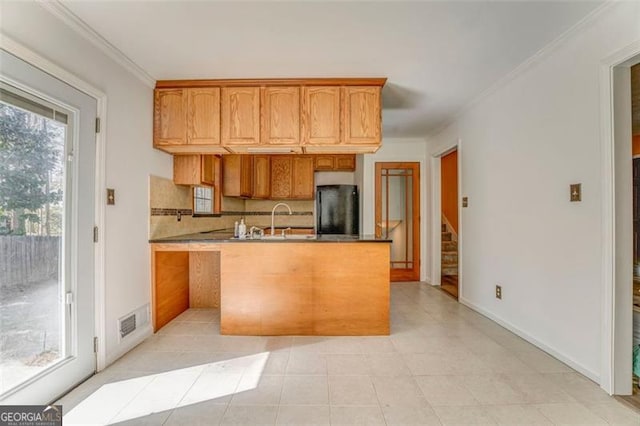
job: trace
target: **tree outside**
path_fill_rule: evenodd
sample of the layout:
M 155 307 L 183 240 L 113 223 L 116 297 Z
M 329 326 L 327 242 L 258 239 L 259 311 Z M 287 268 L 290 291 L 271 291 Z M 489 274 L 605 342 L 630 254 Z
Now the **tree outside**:
M 0 103 L 0 235 L 27 235 L 60 236 L 62 229 L 62 203 L 64 183 L 63 157 L 66 125 L 58 122 L 4 103 Z

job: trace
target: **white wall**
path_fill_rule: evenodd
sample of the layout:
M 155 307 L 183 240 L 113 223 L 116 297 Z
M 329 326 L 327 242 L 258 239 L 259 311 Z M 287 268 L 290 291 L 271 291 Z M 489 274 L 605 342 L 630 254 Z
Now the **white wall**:
M 479 101 L 454 123 L 430 141 L 430 153 L 435 153 L 453 140 L 461 139 L 464 150 L 461 156 L 462 196 L 469 196 L 469 207 L 461 211 L 463 258 L 460 266 L 463 279 L 460 300 L 511 328 L 597 381 L 601 375 L 602 263 L 602 217 L 603 201 L 601 178 L 599 73 L 601 60 L 640 38 L 640 2 L 614 4 L 592 20 L 543 53 L 522 72 Z M 569 187 L 570 183 L 582 183 L 583 202 L 569 203 Z M 503 300 L 494 299 L 495 284 L 502 284 Z
M 427 281 L 430 273 L 430 266 L 427 262 L 430 247 L 426 245 L 427 237 L 427 191 L 429 180 L 429 174 L 427 158 L 427 145 L 424 139 L 418 138 L 395 139 L 387 138 L 383 140 L 382 146 L 375 154 L 371 154 L 358 156 L 355 178 L 360 191 L 361 209 L 361 233 L 371 235 L 375 233 L 375 163 L 400 161 L 407 162 L 420 162 L 420 266 L 420 280 Z
M 117 319 L 129 312 L 150 302 L 150 267 L 148 239 L 148 217 L 149 213 L 148 178 L 149 174 L 171 178 L 171 156 L 152 149 L 152 87 L 143 83 L 129 72 L 36 3 L 18 2 L 2 2 L 2 32 L 36 53 L 70 72 L 103 92 L 107 95 L 106 152 L 106 186 L 116 190 L 116 205 L 106 208 L 106 229 L 101 232 L 106 242 L 106 362 L 110 363 L 151 332 L 148 327 L 123 343 L 118 342 Z

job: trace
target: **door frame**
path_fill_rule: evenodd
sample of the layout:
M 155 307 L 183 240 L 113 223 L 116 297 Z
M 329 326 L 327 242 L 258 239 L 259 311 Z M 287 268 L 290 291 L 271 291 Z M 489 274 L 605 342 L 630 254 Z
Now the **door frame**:
M 396 273 L 396 278 L 400 278 L 400 281 L 420 281 L 422 267 L 421 256 L 421 220 L 420 216 L 421 202 L 421 176 L 420 172 L 421 166 L 420 162 L 410 161 L 375 161 L 374 166 L 375 180 L 374 187 L 375 205 L 374 220 L 375 232 L 378 236 L 378 206 L 383 204 L 380 198 L 381 193 L 379 190 L 382 180 L 380 170 L 384 167 L 381 165 L 387 165 L 388 169 L 395 166 L 400 170 L 404 164 L 411 164 L 413 169 L 412 182 L 412 222 L 413 259 L 414 267 L 411 272 L 401 273 Z M 393 276 L 393 267 L 390 274 Z
M 617 93 L 627 91 L 630 98 L 630 81 L 623 78 L 629 71 L 630 66 L 636 63 L 640 54 L 640 40 L 628 45 L 601 61 L 600 68 L 600 109 L 601 123 L 602 215 L 602 330 L 600 387 L 610 394 L 630 394 L 632 389 L 631 361 L 632 329 L 632 277 L 633 259 L 629 251 L 633 249 L 629 231 L 633 225 L 633 216 L 627 207 L 632 203 L 632 184 L 624 179 L 631 171 L 631 138 L 625 138 L 624 125 L 629 124 L 628 135 L 631 135 L 630 121 L 631 109 L 630 103 L 622 102 Z M 628 147 L 628 155 L 624 154 Z
M 432 254 L 431 261 L 431 284 L 435 286 L 441 286 L 441 259 L 442 255 L 441 246 L 441 218 L 442 212 L 441 197 L 442 193 L 441 164 L 441 158 L 457 149 L 458 153 L 457 169 L 458 181 L 458 287 L 459 301 L 463 296 L 463 255 L 464 239 L 461 202 L 462 196 L 462 139 L 457 139 L 436 150 L 431 157 L 431 230 L 431 250 Z
M 106 366 L 106 307 L 105 284 L 105 236 L 106 180 L 106 135 L 107 113 L 107 97 L 105 93 L 75 75 L 64 69 L 6 35 L 2 34 L 0 38 L 0 48 L 82 92 L 95 99 L 97 104 L 96 117 L 100 120 L 101 128 L 96 134 L 95 182 L 94 221 L 100 232 L 100 237 L 94 246 L 95 250 L 94 257 L 95 317 L 94 334 L 98 340 L 96 356 L 96 372 L 102 371 Z

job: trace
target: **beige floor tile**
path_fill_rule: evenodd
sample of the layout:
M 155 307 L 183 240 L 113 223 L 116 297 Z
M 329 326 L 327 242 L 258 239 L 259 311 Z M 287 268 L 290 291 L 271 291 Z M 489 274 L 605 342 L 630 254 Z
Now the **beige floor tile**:
M 523 394 L 509 385 L 509 383 L 500 376 L 496 375 L 471 375 L 463 378 L 462 382 L 464 386 L 480 404 L 517 404 L 524 403 L 525 399 Z
M 356 354 L 326 354 L 325 358 L 327 365 L 327 370 L 329 375 L 367 375 L 370 373 L 369 366 L 364 355 Z
M 635 426 L 640 425 L 640 412 L 635 412 L 624 405 L 614 400 L 603 403 L 585 403 L 585 406 L 591 411 L 603 419 L 610 424 L 621 426 Z
M 486 412 L 500 425 L 508 426 L 523 425 L 535 426 L 552 425 L 554 424 L 548 419 L 538 410 L 534 406 L 528 405 L 492 405 L 484 407 Z
M 411 371 L 407 367 L 402 355 L 398 353 L 381 353 L 377 354 L 370 354 L 366 355 L 366 360 L 369 369 L 372 376 L 404 376 L 411 375 Z
M 270 352 L 266 363 L 264 367 L 263 374 L 268 375 L 281 375 L 285 374 L 290 355 L 290 351 L 278 351 L 274 352 Z
M 170 410 L 139 417 L 132 418 L 124 421 L 120 421 L 114 420 L 110 422 L 110 425 L 117 426 L 151 426 L 164 425 L 169 416 L 173 412 Z
M 275 424 L 278 410 L 278 406 L 248 406 L 237 405 L 233 406 L 229 406 L 226 411 L 220 424 L 223 425 L 271 425 Z
M 396 425 L 400 426 L 413 425 L 440 425 L 441 423 L 432 408 L 431 409 L 426 402 L 422 405 L 409 407 L 387 406 L 382 407 L 386 423 L 389 426 Z
M 599 385 L 576 372 L 573 373 L 546 374 L 542 375 L 576 400 L 581 402 L 604 403 L 614 400 L 605 391 L 601 389 Z
M 446 426 L 451 425 L 496 425 L 497 423 L 487 411 L 485 407 L 479 406 L 456 407 L 452 406 L 443 406 L 439 407 L 433 407 L 442 424 Z
M 524 395 L 524 401 L 527 403 L 567 403 L 576 402 L 576 400 L 549 379 L 547 375 L 537 373 L 517 374 L 511 373 L 502 375 L 502 379 L 511 387 Z
M 569 367 L 553 357 L 538 349 L 533 349 L 531 350 L 517 352 L 516 356 L 527 365 L 537 372 L 544 373 L 561 373 L 565 372 L 569 373 L 574 371 Z
M 193 385 L 187 392 L 178 405 L 181 406 L 207 401 L 215 401 L 219 403 L 228 403 L 235 392 L 242 376 L 241 374 L 230 374 L 224 373 L 216 374 L 203 372 L 198 378 Z
M 477 405 L 478 402 L 464 385 L 465 376 L 416 376 L 415 379 L 426 399 L 431 406 L 468 406 Z
M 327 364 L 325 356 L 323 354 L 313 353 L 308 353 L 292 352 L 289 356 L 286 372 L 287 375 L 309 374 L 310 375 L 327 375 Z
M 244 375 L 239 382 L 238 387 L 234 393 L 230 403 L 232 405 L 279 405 L 284 378 L 284 376 L 266 376 Z
M 378 405 L 368 406 L 339 406 L 331 405 L 331 424 L 344 426 L 349 425 L 385 425 L 385 421 L 383 413 L 381 409 Z
M 335 405 L 375 405 L 379 403 L 370 376 L 329 376 L 329 392 L 330 404 Z
M 371 378 L 381 406 L 397 406 L 402 407 L 421 406 L 425 404 L 424 396 L 422 394 L 413 377 L 407 376 L 391 377 L 393 376 L 376 376 Z
M 330 408 L 328 405 L 314 406 L 305 405 L 301 406 L 292 405 L 288 406 L 283 405 L 279 407 L 277 422 L 278 425 L 289 425 L 293 426 L 302 425 L 331 425 L 330 414 Z
M 364 337 L 360 339 L 360 349 L 363 354 L 384 353 L 392 353 L 396 352 L 395 346 L 393 344 L 390 338 L 385 336 L 372 336 L 368 337 Z
M 562 404 L 538 404 L 534 405 L 543 415 L 555 424 L 560 425 L 580 425 L 584 426 L 599 425 L 605 425 L 608 423 L 599 416 L 595 414 L 583 405 L 578 403 L 564 403 Z
M 301 376 L 285 376 L 284 381 L 280 404 L 285 405 L 304 405 L 308 404 L 315 405 L 329 405 L 329 394 L 327 376 Z
M 169 426 L 208 426 L 218 424 L 222 419 L 227 408 L 227 404 L 220 404 L 210 401 L 206 401 L 198 403 L 184 406 L 173 410 L 164 425 Z

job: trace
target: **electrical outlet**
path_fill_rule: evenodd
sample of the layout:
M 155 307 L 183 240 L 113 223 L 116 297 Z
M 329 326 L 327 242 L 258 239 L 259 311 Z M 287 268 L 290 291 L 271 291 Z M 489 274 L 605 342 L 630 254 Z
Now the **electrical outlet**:
M 495 290 L 495 294 L 496 298 L 501 300 L 502 298 L 502 287 L 500 285 L 496 285 Z

